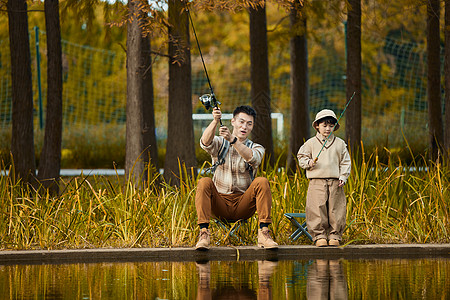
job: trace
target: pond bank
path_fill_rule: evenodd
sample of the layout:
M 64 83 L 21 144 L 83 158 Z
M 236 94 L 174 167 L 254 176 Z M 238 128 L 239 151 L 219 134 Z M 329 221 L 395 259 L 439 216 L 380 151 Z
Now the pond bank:
M 291 260 L 344 258 L 345 259 L 364 259 L 419 258 L 450 258 L 450 244 L 373 244 L 369 245 L 350 245 L 343 247 L 329 247 L 321 248 L 309 245 L 281 245 L 278 250 L 267 250 L 252 246 L 222 247 L 213 247 L 208 251 L 198 251 L 191 248 L 184 248 L 180 247 L 174 248 L 116 248 L 61 250 L 34 250 L 12 251 L 0 251 L 0 265 L 29 264 L 52 264 L 75 263 L 119 262 L 152 261 L 220 261 L 255 260 Z

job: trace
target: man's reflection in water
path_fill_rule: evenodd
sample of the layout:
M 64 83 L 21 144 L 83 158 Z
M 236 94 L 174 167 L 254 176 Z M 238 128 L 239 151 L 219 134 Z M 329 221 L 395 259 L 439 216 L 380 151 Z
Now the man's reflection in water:
M 258 270 L 259 284 L 257 292 L 256 291 L 244 286 L 237 288 L 231 285 L 222 286 L 221 288 L 210 287 L 210 281 L 211 275 L 209 262 L 196 263 L 199 276 L 199 280 L 197 296 L 197 300 L 216 299 L 252 299 L 265 300 L 272 299 L 271 283 L 270 279 L 278 263 L 273 261 L 258 261 Z
M 278 263 L 275 261 L 258 261 L 258 268 L 259 282 L 258 297 L 257 299 L 263 300 L 268 299 L 272 299 L 272 291 L 270 279 Z
M 308 270 L 307 283 L 307 299 L 348 299 L 347 281 L 344 274 L 342 265 L 339 260 L 317 260 L 312 264 L 311 264 Z

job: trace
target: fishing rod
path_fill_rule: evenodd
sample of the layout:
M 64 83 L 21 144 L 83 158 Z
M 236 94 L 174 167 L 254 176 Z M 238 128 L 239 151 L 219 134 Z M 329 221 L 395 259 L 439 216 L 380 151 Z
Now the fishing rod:
M 325 140 L 318 154 L 314 160 L 314 163 L 317 162 L 318 159 L 329 138 L 333 132 L 334 130 L 334 129 L 339 122 L 339 121 L 344 114 L 348 106 L 352 100 L 355 94 L 355 92 L 354 92 L 344 108 L 344 109 L 337 120 L 337 121 L 334 125 L 330 133 Z
M 210 94 L 205 94 L 199 97 L 200 102 L 204 105 L 205 109 L 208 110 L 212 107 L 217 108 L 221 103 L 216 99 L 210 80 L 204 60 L 199 42 L 195 29 L 193 21 L 186 1 L 185 4 L 185 9 L 188 15 L 193 31 L 194 35 L 200 55 L 202 63 L 210 91 Z M 220 118 L 220 124 L 222 127 L 222 121 Z

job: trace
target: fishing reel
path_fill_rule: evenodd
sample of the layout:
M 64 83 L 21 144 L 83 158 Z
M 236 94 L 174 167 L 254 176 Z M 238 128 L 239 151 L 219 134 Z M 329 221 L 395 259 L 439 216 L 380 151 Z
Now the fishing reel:
M 200 97 L 199 96 L 199 101 L 203 104 L 206 110 L 208 110 L 212 107 L 218 107 L 221 103 L 216 99 L 214 94 L 213 93 L 211 94 L 205 94 Z

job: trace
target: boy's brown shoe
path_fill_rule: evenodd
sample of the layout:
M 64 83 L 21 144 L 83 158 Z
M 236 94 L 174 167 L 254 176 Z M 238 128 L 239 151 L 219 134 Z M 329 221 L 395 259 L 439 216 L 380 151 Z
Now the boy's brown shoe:
M 278 244 L 274 241 L 273 240 L 270 235 L 270 231 L 269 231 L 268 227 L 263 227 L 262 229 L 258 229 L 258 247 L 269 249 L 274 249 L 278 248 Z
M 195 247 L 196 250 L 207 250 L 209 249 L 210 239 L 210 233 L 208 229 L 206 228 L 202 228 L 199 235 L 199 239 Z
M 323 239 L 320 239 L 316 240 L 315 245 L 318 247 L 324 247 L 328 246 L 327 240 L 322 238 Z
M 340 246 L 340 241 L 336 239 L 332 239 L 328 241 L 329 245 L 329 246 L 333 246 L 337 247 Z

